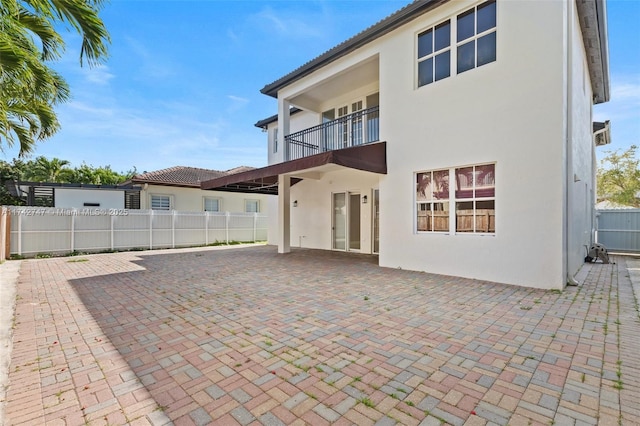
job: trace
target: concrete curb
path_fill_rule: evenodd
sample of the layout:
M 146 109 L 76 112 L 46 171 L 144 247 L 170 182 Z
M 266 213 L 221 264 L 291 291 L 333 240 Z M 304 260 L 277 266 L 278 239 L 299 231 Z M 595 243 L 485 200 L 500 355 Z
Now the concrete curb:
M 9 368 L 11 360 L 11 353 L 13 346 L 12 340 L 13 332 L 13 320 L 15 308 L 16 294 L 16 285 L 19 275 L 21 261 L 8 261 L 0 264 L 0 424 L 4 424 L 6 399 L 6 394 L 9 383 L 8 376 Z

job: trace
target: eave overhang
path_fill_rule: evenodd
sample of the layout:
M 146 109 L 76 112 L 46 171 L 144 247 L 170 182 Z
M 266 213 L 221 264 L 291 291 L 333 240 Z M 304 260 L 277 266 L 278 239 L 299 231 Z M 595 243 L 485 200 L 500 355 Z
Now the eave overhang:
M 306 76 L 367 44 L 372 41 L 394 30 L 427 12 L 450 0 L 417 0 L 351 38 L 338 45 L 312 60 L 290 73 L 272 83 L 265 86 L 261 89 L 261 93 L 277 98 L 278 90 L 297 80 Z
M 326 152 L 286 162 L 275 164 L 261 168 L 222 177 L 201 183 L 201 189 L 208 190 L 274 195 L 278 195 L 278 176 L 288 174 L 291 178 L 291 186 L 305 178 L 305 174 L 313 170 L 321 170 L 331 165 L 380 174 L 387 174 L 386 151 L 386 141 Z
M 593 122 L 593 134 L 594 142 L 596 146 L 603 146 L 611 143 L 610 128 L 610 121 L 608 120 L 604 122 Z
M 607 21 L 606 4 L 605 0 L 576 0 L 578 14 L 586 55 L 593 92 L 593 102 L 597 104 L 609 101 L 610 97 L 609 60 L 607 26 Z

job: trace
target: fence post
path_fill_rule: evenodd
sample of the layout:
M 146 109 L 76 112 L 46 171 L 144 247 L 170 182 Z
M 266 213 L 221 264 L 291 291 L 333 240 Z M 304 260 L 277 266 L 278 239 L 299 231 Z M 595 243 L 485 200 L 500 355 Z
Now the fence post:
M 171 223 L 172 239 L 172 248 L 175 248 L 175 228 L 176 214 L 176 210 L 172 210 L 172 219 Z
M 230 218 L 230 214 L 227 210 L 225 217 L 226 215 L 226 244 L 229 244 L 229 230 Z
M 22 218 L 23 214 L 18 214 L 18 253 L 17 253 L 20 257 L 22 254 Z M 23 213 L 22 211 L 19 213 Z
M 151 210 L 149 212 L 149 248 L 150 250 L 153 249 L 153 231 L 152 224 L 154 212 L 155 211 Z
M 114 241 L 114 229 L 115 215 L 113 214 L 111 214 L 110 219 L 110 245 L 111 251 L 114 251 L 115 244 Z
M 207 211 L 205 211 L 205 245 L 209 245 L 208 230 L 209 216 L 209 212 Z
M 258 213 L 256 212 L 254 212 L 253 229 L 253 241 L 255 244 L 257 237 L 257 219 Z
M 73 252 L 74 250 L 75 240 L 74 242 L 75 236 L 75 218 L 77 210 L 74 207 L 71 211 L 70 236 L 70 251 Z

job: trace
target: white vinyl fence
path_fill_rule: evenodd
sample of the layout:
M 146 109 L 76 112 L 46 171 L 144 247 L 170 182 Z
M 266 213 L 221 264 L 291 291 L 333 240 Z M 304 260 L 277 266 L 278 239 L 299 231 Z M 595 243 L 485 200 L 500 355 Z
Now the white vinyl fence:
M 92 252 L 137 249 L 171 248 L 206 245 L 222 242 L 250 242 L 267 240 L 267 216 L 256 213 L 230 213 L 105 209 L 88 208 L 82 209 L 25 207 L 9 207 L 11 215 L 10 253 L 23 256 L 30 256 L 43 253 L 60 254 L 75 252 Z

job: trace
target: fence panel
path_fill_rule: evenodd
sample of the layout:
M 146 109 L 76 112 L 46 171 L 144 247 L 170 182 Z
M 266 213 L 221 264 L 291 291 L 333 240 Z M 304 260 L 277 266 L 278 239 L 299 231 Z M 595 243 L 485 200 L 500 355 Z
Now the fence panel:
M 138 210 L 82 209 L 71 209 L 28 207 L 8 207 L 12 215 L 10 237 L 10 253 L 25 256 L 35 255 L 40 253 L 63 254 L 73 252 L 90 252 L 147 248 L 164 248 L 198 246 L 222 242 L 238 241 L 242 242 L 263 241 L 267 239 L 267 216 L 254 213 L 223 213 Z
M 601 243 L 610 251 L 614 251 L 634 253 L 640 253 L 640 209 L 622 209 L 618 210 L 598 210 L 597 215 L 597 242 Z

